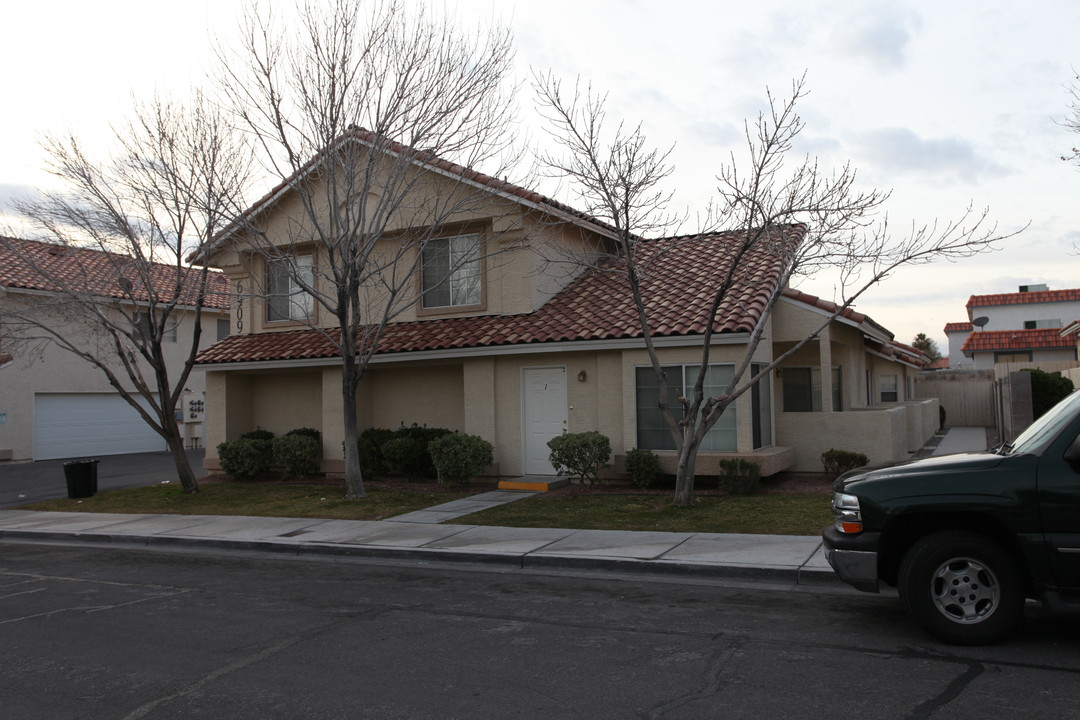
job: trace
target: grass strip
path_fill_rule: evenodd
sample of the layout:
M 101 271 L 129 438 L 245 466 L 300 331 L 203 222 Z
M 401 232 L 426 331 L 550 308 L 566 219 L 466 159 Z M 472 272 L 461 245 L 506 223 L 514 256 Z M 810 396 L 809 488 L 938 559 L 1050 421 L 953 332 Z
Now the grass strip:
M 346 500 L 343 487 L 331 485 L 295 485 L 279 483 L 202 483 L 198 494 L 185 494 L 179 485 L 167 484 L 102 492 L 83 499 L 57 499 L 25 505 L 19 509 L 45 511 L 80 512 L 218 515 L 319 518 L 363 520 L 380 520 L 469 496 L 470 492 L 434 492 L 367 488 L 367 497 L 361 500 Z
M 692 507 L 680 508 L 672 505 L 670 496 L 598 495 L 583 495 L 542 495 L 489 509 L 450 521 L 451 523 L 513 527 L 654 531 L 800 535 L 819 535 L 825 527 L 832 524 L 829 496 L 820 494 L 736 496 L 713 496 L 696 498 Z

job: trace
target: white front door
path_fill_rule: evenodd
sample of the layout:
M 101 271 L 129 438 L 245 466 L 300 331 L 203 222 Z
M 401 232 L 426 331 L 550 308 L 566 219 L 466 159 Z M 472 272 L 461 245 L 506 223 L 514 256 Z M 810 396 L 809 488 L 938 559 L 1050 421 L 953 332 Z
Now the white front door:
M 528 475 L 554 475 L 555 471 L 549 460 L 550 450 L 547 446 L 548 441 L 564 432 L 567 427 L 567 395 L 565 367 L 551 368 L 527 368 L 523 370 L 524 472 Z

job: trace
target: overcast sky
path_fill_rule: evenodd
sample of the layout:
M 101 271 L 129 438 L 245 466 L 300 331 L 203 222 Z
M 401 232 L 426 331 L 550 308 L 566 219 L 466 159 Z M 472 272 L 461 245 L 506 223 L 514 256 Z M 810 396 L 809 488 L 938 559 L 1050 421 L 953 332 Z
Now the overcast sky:
M 512 25 L 517 40 L 517 74 L 549 69 L 571 81 L 578 76 L 609 92 L 609 112 L 642 125 L 656 146 L 675 145 L 672 184 L 679 206 L 700 211 L 714 192 L 716 167 L 742 148 L 743 120 L 766 108 L 765 89 L 786 95 L 794 78 L 806 73 L 810 95 L 799 109 L 807 124 L 798 149 L 818 156 L 826 168 L 852 161 L 864 186 L 893 190 L 889 218 L 898 235 L 917 225 L 958 218 L 968 206 L 987 208 L 1003 232 L 1031 226 L 994 253 L 959 263 L 905 270 L 864 296 L 857 306 L 906 341 L 924 331 L 946 352 L 944 323 L 967 319 L 965 304 L 971 294 L 1014 292 L 1020 284 L 1045 283 L 1053 289 L 1080 287 L 1080 202 L 1080 169 L 1059 159 L 1080 140 L 1060 126 L 1070 102 L 1066 89 L 1080 65 L 1075 39 L 1080 28 L 1080 3 L 1073 0 L 988 0 L 955 2 L 778 0 L 746 1 L 561 0 L 529 1 L 460 0 L 448 3 L 465 25 L 495 18 Z M 0 59 L 5 70 L 5 111 L 0 114 L 0 201 L 49 183 L 37 144 L 43 132 L 73 131 L 92 145 L 105 141 L 109 123 L 123 120 L 133 94 L 144 98 L 156 89 L 183 94 L 211 66 L 210 37 L 234 34 L 241 0 L 193 0 L 180 4 L 111 0 L 93 3 L 40 1 L 6 6 Z M 803 281 L 799 288 L 831 299 L 834 290 L 826 277 Z M 519 95 L 523 117 L 536 112 L 525 89 Z

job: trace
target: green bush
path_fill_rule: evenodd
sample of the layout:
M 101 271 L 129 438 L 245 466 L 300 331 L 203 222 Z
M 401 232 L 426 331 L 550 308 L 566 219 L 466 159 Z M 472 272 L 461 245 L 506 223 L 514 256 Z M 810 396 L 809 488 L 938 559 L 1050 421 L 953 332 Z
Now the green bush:
M 272 440 L 275 436 L 273 432 L 260 428 L 244 433 L 239 436 L 239 439 L 268 440 Z
M 1073 382 L 1059 373 L 1048 373 L 1036 368 L 1023 370 L 1031 374 L 1031 382 L 1033 419 L 1037 419 L 1061 400 L 1070 394 L 1074 389 Z
M 358 440 L 358 447 L 362 474 L 366 479 L 387 474 L 389 470 L 384 458 L 382 451 L 383 444 L 394 437 L 394 432 L 385 428 L 368 428 L 360 433 Z
M 391 472 L 412 479 L 417 479 L 436 476 L 433 465 L 430 472 L 426 469 L 430 464 L 430 456 L 427 452 L 425 444 L 420 439 L 404 436 L 395 436 L 382 444 L 381 451 L 383 459 Z
M 946 425 L 946 420 L 947 414 L 944 406 L 939 404 L 939 430 L 944 430 Z
M 626 468 L 630 475 L 633 484 L 640 488 L 644 489 L 654 486 L 662 475 L 659 456 L 650 449 L 631 449 L 626 455 Z
M 732 458 L 719 460 L 720 471 L 718 487 L 733 495 L 750 495 L 757 492 L 760 478 L 760 466 L 754 462 L 739 458 Z
M 493 462 L 493 447 L 491 443 L 475 435 L 447 434 L 434 439 L 428 444 L 427 448 L 437 472 L 440 483 L 451 486 L 459 486 L 467 483 Z
M 289 436 L 295 436 L 295 435 L 311 437 L 320 442 L 321 443 L 322 436 L 320 431 L 316 429 L 308 427 L 301 427 L 289 431 L 284 435 Z
M 547 445 L 551 451 L 550 461 L 558 474 L 570 474 L 584 484 L 587 480 L 590 486 L 598 480 L 598 471 L 606 466 L 611 453 L 610 440 L 596 430 L 582 433 L 565 433 L 550 440 Z
M 868 460 L 866 454 L 848 451 L 831 449 L 822 454 L 821 458 L 825 472 L 829 477 L 834 478 L 848 471 L 867 464 Z
M 269 469 L 272 458 L 272 440 L 241 436 L 218 445 L 217 450 L 222 469 L 229 476 L 239 480 L 249 480 L 266 474 Z
M 298 433 L 293 431 L 271 441 L 272 447 L 273 463 L 279 470 L 283 479 L 293 479 L 316 474 L 320 472 L 321 444 L 321 434 L 316 431 L 314 436 L 306 432 Z

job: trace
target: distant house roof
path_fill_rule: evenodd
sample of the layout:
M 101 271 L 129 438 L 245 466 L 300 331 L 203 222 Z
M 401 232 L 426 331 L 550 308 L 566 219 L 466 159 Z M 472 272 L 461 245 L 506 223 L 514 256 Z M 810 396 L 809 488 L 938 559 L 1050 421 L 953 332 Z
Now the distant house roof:
M 533 313 L 433 319 L 387 324 L 379 341 L 378 354 L 581 341 L 639 338 L 643 335 L 624 274 L 612 271 L 612 263 L 587 272 Z M 704 334 L 711 299 L 732 260 L 734 243 L 743 235 L 739 231 L 696 236 L 688 236 L 641 242 L 637 251 L 647 254 L 641 267 L 649 267 L 642 285 L 654 337 L 690 336 Z M 711 329 L 719 333 L 749 332 L 761 316 L 784 268 L 786 253 L 769 251 L 779 245 L 771 242 L 739 262 L 739 278 L 716 314 Z M 196 361 L 203 364 L 337 357 L 335 345 L 318 329 L 231 336 L 200 353 Z M 783 248 L 800 242 L 807 229 L 801 224 L 776 229 Z
M 969 310 L 974 307 L 995 306 L 1058 302 L 1067 302 L 1080 301 L 1080 289 L 1067 289 L 1063 290 L 1052 290 L 981 295 L 971 295 L 966 306 Z
M 925 369 L 928 370 L 945 370 L 950 368 L 950 359 L 946 357 L 942 357 L 932 361 Z
M 944 331 L 945 333 L 956 332 L 969 332 L 973 331 L 973 324 L 970 322 L 954 322 L 945 324 Z
M 1070 337 L 1063 337 L 1059 328 L 989 331 L 973 332 L 961 348 L 966 356 L 977 352 L 1014 351 L 1061 348 L 1076 349 L 1076 340 Z
M 0 238 L 0 288 L 54 292 L 62 289 L 52 278 L 58 278 L 61 284 L 102 297 L 146 301 L 150 299 L 150 289 L 156 289 L 158 301 L 170 300 L 169 290 L 176 287 L 178 269 L 174 264 L 152 263 L 149 282 L 143 282 L 136 271 L 137 261 L 124 255 L 91 249 L 17 238 Z M 212 271 L 208 277 L 208 291 L 203 305 L 209 308 L 224 309 L 229 308 L 229 280 L 223 273 Z M 184 305 L 195 305 L 197 280 L 201 268 L 179 268 L 180 277 L 179 302 Z

